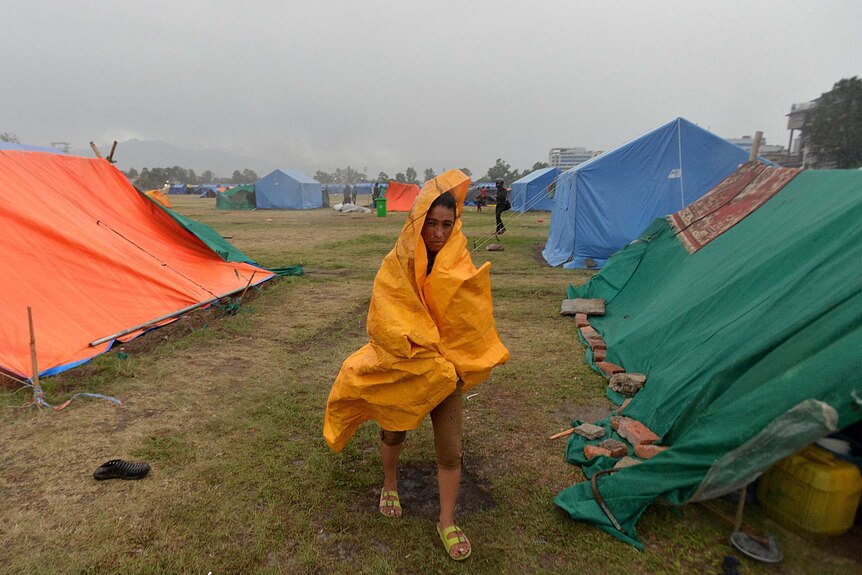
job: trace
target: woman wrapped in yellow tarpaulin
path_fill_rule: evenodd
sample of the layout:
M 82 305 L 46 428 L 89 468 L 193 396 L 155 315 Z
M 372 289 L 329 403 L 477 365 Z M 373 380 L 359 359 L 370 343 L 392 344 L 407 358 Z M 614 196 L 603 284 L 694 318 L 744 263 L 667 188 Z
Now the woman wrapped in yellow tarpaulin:
M 384 480 L 379 509 L 386 516 L 399 517 L 402 513 L 397 491 L 397 460 L 406 431 L 416 429 L 430 412 L 434 429 L 440 496 L 440 519 L 437 530 L 451 558 L 464 560 L 471 552 L 470 543 L 453 521 L 461 471 L 462 393 L 487 379 L 493 367 L 505 362 L 509 355 L 499 338 L 494 321 L 490 282 L 490 262 L 476 269 L 470 257 L 460 218 L 470 179 L 460 171 L 454 169 L 426 182 L 412 207 L 394 248 L 385 256 L 374 282 L 367 323 L 369 342 L 345 360 L 331 390 L 325 416 L 323 434 L 332 450 L 341 450 L 362 422 L 373 419 L 380 425 Z

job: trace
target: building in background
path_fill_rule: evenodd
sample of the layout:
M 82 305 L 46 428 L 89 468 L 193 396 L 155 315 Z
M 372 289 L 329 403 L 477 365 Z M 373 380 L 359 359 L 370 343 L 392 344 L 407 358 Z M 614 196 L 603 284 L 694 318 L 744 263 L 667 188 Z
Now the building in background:
M 782 145 L 768 145 L 764 136 L 761 140 L 759 151 L 759 155 L 763 156 L 775 154 L 786 154 L 786 153 Z M 754 143 L 754 137 L 747 135 L 740 138 L 727 138 L 727 141 L 742 148 L 747 152 L 750 153 Z
M 795 160 L 797 166 L 805 168 L 813 168 L 822 167 L 808 141 L 806 130 L 812 122 L 819 98 L 808 102 L 792 104 L 790 113 L 788 115 L 788 130 L 790 130 L 788 155 Z M 794 140 L 794 131 L 799 131 L 798 137 Z
M 588 160 L 595 156 L 600 152 L 589 151 L 582 147 L 573 147 L 569 148 L 551 148 L 549 152 L 549 166 L 558 168 L 561 170 L 567 170 Z

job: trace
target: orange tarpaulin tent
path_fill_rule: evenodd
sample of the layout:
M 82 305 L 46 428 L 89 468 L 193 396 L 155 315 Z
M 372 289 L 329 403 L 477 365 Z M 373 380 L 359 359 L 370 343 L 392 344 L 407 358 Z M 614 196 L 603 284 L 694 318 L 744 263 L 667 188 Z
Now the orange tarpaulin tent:
M 227 263 L 198 238 L 177 223 L 166 211 L 136 191 L 123 174 L 105 160 L 34 152 L 0 151 L 0 228 L 3 234 L 4 251 L 0 260 L 0 292 L 4 301 L 0 315 L 0 371 L 27 378 L 32 377 L 27 307 L 32 307 L 39 373 L 47 376 L 106 352 L 113 340 L 95 345 L 90 344 L 137 326 L 144 326 L 196 304 L 244 289 L 254 274 L 254 285 L 273 277 L 272 273 L 248 263 Z
M 415 184 L 406 184 L 393 181 L 390 181 L 386 191 L 387 211 L 410 211 L 413 204 L 421 189 Z
M 173 208 L 173 206 L 169 199 L 167 194 L 162 191 L 158 189 L 153 189 L 143 193 L 147 196 L 156 201 L 169 208 Z

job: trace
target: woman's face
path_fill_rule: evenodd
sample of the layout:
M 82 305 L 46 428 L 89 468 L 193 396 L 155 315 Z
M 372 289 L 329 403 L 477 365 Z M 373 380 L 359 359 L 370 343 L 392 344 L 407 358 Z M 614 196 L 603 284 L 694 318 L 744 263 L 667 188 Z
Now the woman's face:
M 421 235 L 425 244 L 427 251 L 435 254 L 441 250 L 451 235 L 454 228 L 455 220 L 455 213 L 452 209 L 438 205 L 427 213 Z

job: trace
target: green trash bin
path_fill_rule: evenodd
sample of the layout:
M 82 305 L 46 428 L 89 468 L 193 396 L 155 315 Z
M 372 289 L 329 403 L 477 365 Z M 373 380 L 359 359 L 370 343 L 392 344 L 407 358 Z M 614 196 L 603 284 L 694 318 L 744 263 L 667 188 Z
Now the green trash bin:
M 384 196 L 375 200 L 377 215 L 377 217 L 386 217 L 387 214 L 386 199 Z

